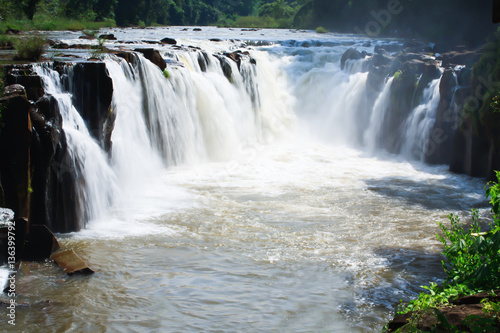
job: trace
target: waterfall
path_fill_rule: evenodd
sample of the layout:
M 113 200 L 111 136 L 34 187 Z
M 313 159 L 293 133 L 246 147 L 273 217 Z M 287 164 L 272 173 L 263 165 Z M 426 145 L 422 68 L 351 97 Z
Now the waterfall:
M 427 149 L 426 145 L 429 139 L 429 135 L 436 118 L 436 112 L 440 97 L 439 87 L 440 79 L 437 79 L 432 81 L 424 91 L 421 104 L 414 109 L 406 121 L 404 127 L 404 131 L 405 135 L 402 148 L 401 149 L 401 153 L 408 158 L 423 161 L 427 153 Z
M 105 215 L 114 204 L 127 205 L 146 192 L 148 187 L 162 171 L 173 165 L 196 164 L 214 161 L 231 161 L 245 150 L 270 141 L 285 134 L 293 121 L 284 84 L 285 79 L 278 74 L 276 67 L 266 53 L 254 51 L 255 58 L 245 55 L 237 62 L 221 54 L 210 54 L 197 50 L 180 50 L 167 56 L 170 65 L 165 73 L 140 54 L 133 54 L 131 63 L 112 55 L 105 56 L 104 62 L 113 84 L 113 96 L 110 112 L 116 115 L 112 137 L 112 148 L 108 155 L 88 131 L 85 121 L 72 103 L 72 95 L 64 89 L 60 74 L 45 65 L 36 66 L 36 71 L 43 79 L 46 94 L 56 97 L 63 120 L 63 129 L 66 135 L 73 170 L 76 174 L 77 195 L 76 202 L 82 203 L 81 214 L 83 221 L 96 220 Z
M 76 202 L 80 203 L 80 215 L 83 220 L 83 227 L 86 221 L 98 218 L 105 212 L 110 205 L 117 192 L 117 187 L 115 174 L 110 165 L 107 156 L 96 141 L 91 136 L 84 121 L 72 103 L 71 94 L 64 91 L 60 74 L 45 65 L 35 65 L 34 69 L 42 79 L 46 94 L 53 96 L 57 101 L 63 121 L 63 129 L 66 135 L 69 155 L 71 159 L 71 166 L 59 166 L 59 176 L 63 177 L 65 173 L 75 172 L 76 184 Z M 69 192 L 62 195 L 70 196 Z
M 392 76 L 386 82 L 382 91 L 377 98 L 375 102 L 372 110 L 368 129 L 365 132 L 363 138 L 363 143 L 367 148 L 369 152 L 373 153 L 376 149 L 380 147 L 380 142 L 383 135 L 382 130 L 384 121 L 386 114 L 390 108 L 390 95 L 392 83 L 394 79 Z

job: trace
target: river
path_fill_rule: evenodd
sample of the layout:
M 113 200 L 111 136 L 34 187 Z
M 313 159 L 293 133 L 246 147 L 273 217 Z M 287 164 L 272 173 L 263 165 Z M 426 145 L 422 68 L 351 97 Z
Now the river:
M 109 160 L 84 130 L 75 110 L 69 104 L 64 125 L 76 158 L 84 161 L 86 210 L 92 218 L 81 232 L 58 236 L 63 247 L 74 249 L 97 272 L 91 276 L 67 276 L 51 262 L 26 264 L 16 283 L 19 294 L 15 328 L 0 320 L 0 329 L 18 332 L 378 332 L 392 316 L 399 299 L 409 300 L 423 290 L 418 286 L 442 279 L 437 221 L 446 222 L 449 212 L 468 216 L 472 207 L 487 209 L 483 188 L 486 180 L 453 174 L 444 166 L 429 166 L 412 159 L 407 145 L 420 143 L 417 133 L 410 134 L 400 155 L 387 154 L 373 143 L 381 136 L 380 120 L 387 106 L 389 79 L 374 100 L 365 99 L 366 73 L 357 72 L 355 63 L 341 71 L 339 58 L 349 46 L 372 53 L 376 44 L 400 43 L 396 40 L 374 40 L 358 36 L 282 30 L 245 31 L 205 27 L 195 32 L 191 26 L 148 29 L 109 29 L 119 40 L 105 45 L 115 48 L 131 45 L 123 42 L 176 38 L 180 45 L 199 47 L 209 55 L 205 72 L 196 60 L 201 51 L 154 45 L 167 59 L 168 80 L 160 70 L 141 57 L 135 69 L 113 56 L 104 58 L 115 86 L 113 105 L 117 114 L 112 155 Z M 243 62 L 241 74 L 233 63 L 233 79 L 227 80 L 214 53 L 239 49 L 244 42 L 256 66 Z M 435 109 L 436 81 L 430 84 L 417 111 Z M 57 87 L 58 79 L 49 69 L 39 68 L 51 93 L 69 97 Z M 76 43 L 77 33 L 63 32 L 48 34 L 52 38 Z

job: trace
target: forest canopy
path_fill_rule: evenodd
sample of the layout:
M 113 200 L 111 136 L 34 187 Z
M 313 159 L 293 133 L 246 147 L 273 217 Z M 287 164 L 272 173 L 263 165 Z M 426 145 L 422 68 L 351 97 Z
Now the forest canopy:
M 336 32 L 363 34 L 373 37 L 380 36 L 389 36 L 423 38 L 431 40 L 448 38 L 457 41 L 472 42 L 496 29 L 491 20 L 491 2 L 473 2 L 468 0 L 315 0 L 116 0 L 0 0 L 0 26 L 15 28 L 21 23 L 32 22 L 31 27 L 43 30 L 53 30 L 58 28 L 58 23 L 65 20 L 73 22 L 103 22 L 105 26 L 115 25 L 122 26 L 179 25 L 209 25 L 251 27 L 292 28 L 315 28 L 322 26 Z M 75 31 L 82 24 L 75 23 Z

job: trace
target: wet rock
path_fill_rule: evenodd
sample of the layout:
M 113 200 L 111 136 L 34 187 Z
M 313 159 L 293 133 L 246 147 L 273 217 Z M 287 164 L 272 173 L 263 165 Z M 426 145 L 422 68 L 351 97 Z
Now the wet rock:
M 207 70 L 209 60 L 208 55 L 206 52 L 203 51 L 198 54 L 198 63 L 202 72 L 206 72 Z
M 222 39 L 217 38 L 213 38 L 209 40 L 212 42 L 222 42 Z
M 357 50 L 352 48 L 350 48 L 342 55 L 341 62 L 341 67 L 342 71 L 345 67 L 345 64 L 347 60 L 358 60 L 366 58 L 364 57 L 366 56 Z
M 388 52 L 383 49 L 379 49 L 376 53 L 372 58 L 372 62 L 371 60 L 373 66 L 385 66 L 391 64 L 394 59 Z
M 426 158 L 426 162 L 432 164 L 449 164 L 451 159 L 452 146 L 453 140 L 453 134 L 456 127 L 457 116 L 453 113 L 457 112 L 453 108 L 452 101 L 453 101 L 457 86 L 456 78 L 452 70 L 446 70 L 441 77 L 439 88 L 440 92 L 440 100 L 436 112 L 436 120 L 432 129 L 428 145 L 430 149 Z M 433 132 L 435 137 L 432 136 Z
M 32 110 L 31 115 L 34 129 L 33 134 L 31 156 L 33 170 L 32 185 L 33 191 L 31 199 L 30 220 L 33 224 L 41 224 L 45 225 L 55 232 L 70 232 L 80 230 L 83 223 L 78 191 L 76 187 L 78 166 L 73 165 L 68 149 L 66 135 L 62 128 L 62 118 L 57 101 L 53 96 L 45 96 L 36 103 L 36 108 Z
M 83 35 L 79 37 L 79 39 L 88 40 L 95 40 L 96 38 L 95 36 L 91 35 Z
M 26 91 L 26 95 L 29 100 L 36 101 L 44 95 L 43 83 L 40 76 L 33 72 L 31 65 L 24 66 L 20 66 L 12 67 L 8 70 L 6 80 L 6 84 L 11 85 L 18 84 L 23 86 Z
M 68 275 L 77 274 L 91 274 L 95 272 L 72 250 L 65 250 L 67 251 L 60 252 L 52 255 L 51 257 Z
M 173 45 L 177 45 L 177 41 L 175 39 L 166 37 L 167 38 L 163 38 L 161 41 L 162 44 Z
M 114 54 L 119 57 L 124 59 L 129 63 L 133 63 L 135 55 L 131 52 L 121 51 L 111 51 L 112 54 Z
M 4 88 L 4 97 L 19 96 L 26 96 L 26 92 L 24 86 L 23 86 L 19 84 L 13 84 L 9 85 Z
M 73 104 L 85 121 L 89 130 L 92 135 L 101 145 L 105 149 L 111 146 L 111 143 L 105 134 L 106 123 L 113 120 L 114 116 L 110 115 L 113 92 L 113 83 L 110 77 L 104 62 L 85 62 L 76 64 L 73 68 L 71 92 L 73 99 Z
M 1 120 L 3 125 L 0 131 L 0 167 L 2 186 L 5 198 L 5 206 L 13 210 L 17 217 L 29 217 L 31 167 L 30 164 L 30 155 L 32 131 L 32 125 L 30 116 L 30 112 L 32 105 L 28 100 L 20 87 L 16 86 L 12 88 L 6 88 L 11 94 L 0 99 L 0 106 L 2 109 L 2 116 Z
M 134 50 L 135 51 L 143 54 L 145 58 L 149 60 L 156 65 L 163 71 L 166 67 L 166 63 L 165 61 L 159 52 L 160 51 L 150 48 L 139 48 Z
M 373 52 L 378 53 L 383 50 L 389 53 L 396 53 L 403 50 L 403 45 L 397 44 L 387 44 L 383 45 L 376 45 Z
M 60 248 L 59 244 L 56 238 L 46 225 L 31 225 L 29 229 L 29 233 L 25 243 L 22 260 L 27 261 L 43 261 L 51 256 L 52 253 L 56 251 Z
M 438 58 L 438 60 L 442 60 L 442 66 L 446 68 L 450 68 L 459 65 L 464 65 L 468 67 L 472 67 L 479 59 L 481 55 L 480 51 L 470 50 L 464 50 L 462 51 L 452 51 L 442 54 Z
M 68 49 L 70 48 L 69 44 L 62 42 L 58 43 L 57 43 L 52 46 L 52 48 L 57 49 Z
M 110 40 L 117 40 L 117 38 L 113 35 L 115 34 L 103 34 L 99 36 L 99 39 Z
M 197 32 L 201 32 L 203 30 L 200 28 L 194 28 L 193 31 Z

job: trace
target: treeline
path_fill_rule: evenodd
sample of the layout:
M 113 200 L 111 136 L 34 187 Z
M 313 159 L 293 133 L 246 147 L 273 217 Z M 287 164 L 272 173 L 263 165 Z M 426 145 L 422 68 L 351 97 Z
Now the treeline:
M 492 23 L 492 1 L 448 0 L 327 0 L 314 0 L 302 7 L 295 18 L 294 24 L 301 27 L 306 26 L 313 28 L 319 25 L 323 25 L 333 31 L 363 34 L 370 36 L 389 36 L 408 37 L 439 41 L 447 41 L 455 43 L 469 43 L 480 42 L 499 26 Z
M 291 26 L 295 15 L 301 6 L 310 0 L 172 0 L 0 0 L 0 20 L 48 20 L 58 17 L 83 21 L 94 21 L 98 22 L 113 21 L 119 26 L 183 25 L 232 24 L 240 17 L 254 17 L 269 18 L 273 20 L 286 20 L 285 25 Z
M 129 26 L 173 25 L 206 25 L 290 28 L 316 28 L 321 25 L 332 31 L 361 34 L 374 37 L 381 36 L 390 36 L 420 38 L 428 40 L 473 43 L 482 41 L 481 36 L 487 36 L 498 27 L 492 24 L 492 13 L 491 2 L 486 1 L 475 2 L 468 0 L 277 0 L 0 0 L 0 24 L 22 20 L 36 22 L 34 28 L 47 30 L 56 29 L 63 20 L 74 20 L 78 22 L 104 22 L 108 25 Z M 74 28 L 80 27 L 76 23 Z

